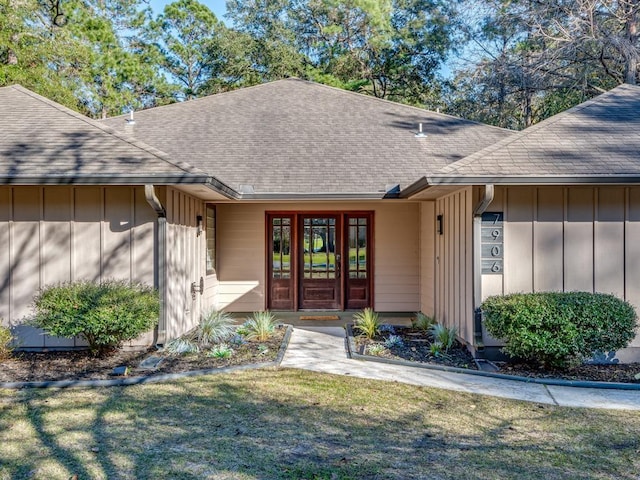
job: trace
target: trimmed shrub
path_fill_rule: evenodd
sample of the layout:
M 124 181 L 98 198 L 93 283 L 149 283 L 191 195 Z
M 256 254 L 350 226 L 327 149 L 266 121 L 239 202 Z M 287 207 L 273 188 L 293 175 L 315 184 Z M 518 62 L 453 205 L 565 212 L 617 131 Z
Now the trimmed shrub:
M 40 291 L 34 300 L 36 315 L 30 324 L 44 330 L 47 334 L 60 337 L 72 338 L 78 336 L 85 339 L 94 354 L 103 353 L 118 346 L 124 341 L 133 339 L 157 325 L 159 313 L 159 302 L 157 293 L 150 287 L 140 284 L 132 284 L 122 281 L 109 280 L 102 283 L 83 281 L 49 286 Z
M 14 339 L 9 328 L 0 325 L 0 361 L 8 359 L 11 355 L 14 349 L 13 344 Z
M 505 342 L 504 352 L 513 357 L 537 361 L 548 367 L 557 368 L 566 368 L 580 363 L 597 353 L 613 351 L 626 347 L 634 337 L 637 318 L 633 307 L 628 303 L 612 295 L 586 292 L 549 292 L 545 293 L 516 294 L 490 297 L 483 302 L 482 307 L 486 328 L 491 335 Z

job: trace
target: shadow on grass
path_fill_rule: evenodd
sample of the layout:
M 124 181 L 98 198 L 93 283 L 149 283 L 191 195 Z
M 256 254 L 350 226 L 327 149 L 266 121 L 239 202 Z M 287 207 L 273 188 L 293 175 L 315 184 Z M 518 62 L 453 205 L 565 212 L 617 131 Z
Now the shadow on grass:
M 127 478 L 296 479 L 563 478 L 637 478 L 639 441 L 634 433 L 640 429 L 640 416 L 634 413 L 563 409 L 430 389 L 289 370 L 271 370 L 185 380 L 173 383 L 110 389 L 29 391 L 12 393 L 18 397 L 9 407 L 0 403 L 0 427 L 6 432 L 0 435 L 0 478 Z M 6 426 L 18 420 L 29 425 L 18 439 Z M 14 454 L 6 442 L 21 442 L 26 455 Z

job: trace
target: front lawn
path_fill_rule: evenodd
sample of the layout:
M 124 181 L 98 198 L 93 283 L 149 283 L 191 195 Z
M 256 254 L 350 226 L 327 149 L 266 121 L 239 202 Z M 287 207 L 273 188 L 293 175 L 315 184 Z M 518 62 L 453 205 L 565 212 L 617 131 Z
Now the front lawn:
M 640 415 L 636 412 L 570 409 L 412 386 L 292 370 L 272 369 L 186 379 L 173 383 L 97 389 L 0 391 L 0 479 L 67 479 L 76 474 L 78 479 L 403 479 L 526 479 L 603 478 L 635 479 L 640 469 Z

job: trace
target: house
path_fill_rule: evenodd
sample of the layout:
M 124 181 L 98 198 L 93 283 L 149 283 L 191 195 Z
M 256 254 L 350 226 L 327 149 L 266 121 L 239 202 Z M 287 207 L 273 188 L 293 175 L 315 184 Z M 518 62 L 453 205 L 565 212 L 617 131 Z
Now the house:
M 265 309 L 291 311 L 357 310 L 369 306 L 381 312 L 423 311 L 456 328 L 472 350 L 489 350 L 498 344 L 483 331 L 476 307 L 489 294 L 517 291 L 589 289 L 614 293 L 640 305 L 639 259 L 633 239 L 640 212 L 639 120 L 640 89 L 625 85 L 582 105 L 518 133 L 296 79 L 288 79 L 95 122 L 18 87 L 0 88 L 0 243 L 7 253 L 0 256 L 0 316 L 15 325 L 28 314 L 30 299 L 39 287 L 54 282 L 84 278 L 124 277 L 157 285 L 164 303 L 155 342 L 161 343 L 190 329 L 204 309 L 216 308 L 239 313 Z M 26 346 L 59 346 L 62 342 L 22 329 Z

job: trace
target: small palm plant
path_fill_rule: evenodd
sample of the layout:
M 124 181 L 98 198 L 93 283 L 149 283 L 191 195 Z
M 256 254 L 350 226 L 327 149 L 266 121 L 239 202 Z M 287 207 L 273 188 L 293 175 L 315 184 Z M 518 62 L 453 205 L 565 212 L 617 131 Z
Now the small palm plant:
M 428 332 L 435 323 L 436 323 L 434 318 L 425 314 L 421 312 L 417 312 L 413 321 L 413 327 L 424 332 Z
M 234 319 L 230 314 L 222 311 L 212 310 L 203 315 L 196 330 L 196 339 L 198 344 L 202 346 L 206 346 L 226 341 L 235 333 Z
M 355 313 L 353 316 L 354 322 L 354 328 L 360 332 L 364 336 L 369 339 L 373 339 L 380 331 L 381 324 L 380 323 L 378 313 L 374 312 L 372 308 L 365 308 L 363 311 Z
M 265 341 L 273 335 L 277 324 L 277 320 L 273 313 L 266 311 L 254 312 L 250 318 L 243 324 L 243 331 L 246 331 L 246 337 L 251 340 Z
M 435 344 L 439 344 L 441 349 L 446 353 L 452 347 L 456 340 L 457 331 L 455 327 L 447 327 L 438 323 L 436 323 L 431 327 L 430 332 Z

